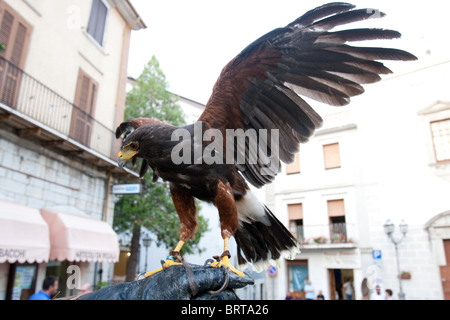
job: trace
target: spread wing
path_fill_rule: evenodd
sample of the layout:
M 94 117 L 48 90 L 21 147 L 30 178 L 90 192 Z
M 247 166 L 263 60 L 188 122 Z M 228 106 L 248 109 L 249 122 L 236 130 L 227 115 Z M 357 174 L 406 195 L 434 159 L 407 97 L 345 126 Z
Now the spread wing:
M 270 163 L 266 157 L 257 157 L 257 161 L 251 161 L 261 150 L 261 144 L 256 146 L 247 139 L 245 145 L 240 145 L 236 139 L 226 142 L 234 146 L 234 160 L 237 167 L 248 181 L 258 188 L 274 180 L 280 160 L 286 163 L 292 162 L 301 142 L 305 142 L 322 123 L 322 119 L 300 95 L 334 106 L 342 106 L 350 103 L 350 97 L 361 94 L 364 90 L 361 84 L 371 83 L 381 80 L 379 75 L 392 72 L 378 60 L 416 60 L 415 56 L 402 50 L 387 48 L 350 46 L 349 42 L 367 40 L 400 38 L 400 32 L 382 29 L 354 29 L 331 32 L 334 27 L 357 21 L 384 16 L 384 14 L 371 9 L 356 10 L 353 5 L 345 3 L 330 3 L 311 10 L 283 28 L 275 29 L 255 41 L 246 48 L 223 69 L 214 87 L 213 92 L 199 120 L 206 123 L 206 128 L 215 128 L 221 130 L 225 141 L 226 129 L 254 129 L 262 140 L 266 139 Z M 270 144 L 271 129 L 277 129 L 279 134 L 279 151 Z M 267 129 L 267 137 L 259 133 L 259 129 Z M 239 156 L 244 157 L 245 161 L 238 162 Z

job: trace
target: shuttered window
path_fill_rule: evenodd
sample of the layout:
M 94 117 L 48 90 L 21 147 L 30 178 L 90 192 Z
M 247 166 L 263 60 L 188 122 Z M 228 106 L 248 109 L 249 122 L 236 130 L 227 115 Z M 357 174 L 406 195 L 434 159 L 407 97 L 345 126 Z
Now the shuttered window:
M 16 104 L 22 72 L 20 69 L 23 69 L 31 30 L 31 26 L 15 11 L 3 1 L 0 1 L 0 41 L 4 46 L 4 50 L 0 52 L 0 57 L 8 60 L 11 64 L 6 63 L 4 60 L 0 60 L 0 102 L 16 109 Z
M 340 168 L 341 166 L 340 154 L 339 147 L 339 143 L 334 143 L 332 144 L 328 144 L 323 146 L 324 160 L 324 165 L 325 169 Z
M 79 72 L 76 92 L 75 97 L 75 104 L 73 108 L 70 135 L 70 137 L 86 146 L 90 147 L 90 139 L 92 131 L 93 118 L 98 88 L 98 84 L 86 73 L 80 69 Z
M 338 199 L 340 200 L 331 200 L 327 201 L 328 211 L 329 218 L 330 217 L 340 217 L 345 216 L 345 212 L 344 201 L 343 199 Z
M 0 32 L 0 43 L 2 43 L 6 45 L 9 44 L 9 38 L 11 34 L 12 25 L 14 20 L 13 16 L 7 9 L 3 8 L 2 12 L 3 12 L 1 27 Z
M 288 210 L 289 220 L 299 220 L 303 219 L 303 214 L 302 205 L 301 203 L 299 204 L 289 204 L 288 206 Z
M 330 239 L 332 243 L 338 243 L 347 242 L 348 238 L 347 237 L 347 232 L 344 202 L 343 198 L 338 200 L 331 200 L 327 201 L 329 221 L 330 231 Z
M 103 46 L 104 35 L 108 10 L 107 6 L 103 2 L 102 0 L 93 0 L 91 10 L 87 31 L 87 33 L 93 37 L 99 45 Z
M 295 155 L 295 159 L 293 163 L 289 164 L 286 165 L 286 174 L 291 174 L 300 173 L 300 164 L 299 153 L 298 153 L 296 154 Z
M 289 224 L 289 228 L 291 232 L 298 241 L 302 241 L 304 237 L 303 226 L 303 212 L 302 205 L 303 204 L 300 203 L 296 204 L 289 204 L 288 207 Z

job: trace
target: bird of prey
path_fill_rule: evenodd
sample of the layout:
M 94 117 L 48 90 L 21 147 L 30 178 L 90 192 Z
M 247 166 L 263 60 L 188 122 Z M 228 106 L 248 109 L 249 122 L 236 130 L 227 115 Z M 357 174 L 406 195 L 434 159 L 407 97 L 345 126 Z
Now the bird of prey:
M 279 259 L 282 253 L 297 249 L 297 240 L 265 205 L 261 203 L 251 191 L 247 182 L 256 187 L 261 187 L 273 181 L 278 172 L 280 162 L 291 163 L 299 149 L 299 144 L 305 142 L 322 123 L 322 118 L 301 96 L 308 97 L 331 106 L 342 106 L 350 103 L 350 97 L 362 94 L 364 90 L 361 85 L 380 81 L 380 74 L 392 73 L 380 60 L 416 61 L 416 56 L 399 49 L 350 45 L 355 41 L 400 38 L 400 32 L 377 28 L 361 28 L 332 31 L 335 27 L 371 18 L 384 17 L 384 13 L 370 9 L 356 9 L 353 4 L 339 2 L 325 4 L 309 11 L 284 27 L 270 31 L 249 45 L 225 66 L 213 88 L 213 92 L 197 123 L 180 128 L 150 118 L 141 118 L 123 122 L 116 130 L 116 137 L 123 139 L 118 161 L 121 168 L 127 161 L 142 158 L 141 177 L 151 166 L 155 182 L 159 177 L 169 182 L 171 195 L 181 223 L 179 243 L 164 262 L 163 268 L 180 263 L 175 258 L 185 242 L 189 240 L 196 228 L 196 210 L 194 198 L 212 203 L 217 207 L 220 220 L 221 235 L 224 242 L 224 251 L 212 267 L 227 267 L 240 276 L 245 275 L 231 265 L 228 244 L 230 237 L 234 236 L 238 247 L 237 254 L 239 264 L 247 262 L 254 264 Z M 249 134 L 240 140 L 226 133 L 230 132 L 253 132 L 259 141 L 256 145 Z M 202 133 L 215 129 L 214 139 L 196 138 L 197 127 Z M 222 161 L 207 161 L 201 157 L 208 153 L 213 159 Z M 174 155 L 180 156 L 184 161 L 174 161 Z M 177 135 L 180 130 L 188 135 Z M 268 143 L 276 138 L 276 144 Z M 217 133 L 222 133 L 222 138 L 218 138 Z M 161 269 L 146 274 L 151 275 Z

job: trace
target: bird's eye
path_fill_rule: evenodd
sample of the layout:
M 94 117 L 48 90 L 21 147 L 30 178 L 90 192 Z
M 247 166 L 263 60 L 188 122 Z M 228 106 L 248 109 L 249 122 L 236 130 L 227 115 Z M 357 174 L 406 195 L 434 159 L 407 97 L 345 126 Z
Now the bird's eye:
M 136 150 L 138 149 L 138 144 L 133 142 L 134 143 L 130 143 L 129 146 L 131 149 Z

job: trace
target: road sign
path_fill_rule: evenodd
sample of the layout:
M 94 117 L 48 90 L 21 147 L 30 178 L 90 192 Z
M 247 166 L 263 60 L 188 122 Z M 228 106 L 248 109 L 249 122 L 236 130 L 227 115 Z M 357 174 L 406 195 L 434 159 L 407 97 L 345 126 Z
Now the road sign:
M 141 189 L 142 185 L 140 184 L 120 184 L 116 185 L 113 185 L 112 188 L 112 193 L 115 194 L 137 194 L 141 193 Z
M 267 270 L 269 275 L 269 276 L 274 277 L 276 276 L 278 271 L 276 267 L 271 265 L 270 265 Z
M 381 250 L 372 250 L 372 253 L 373 259 L 377 260 L 382 259 L 382 254 Z

